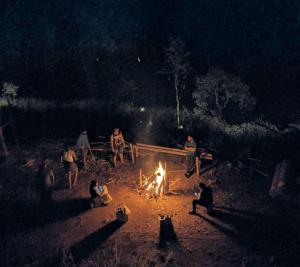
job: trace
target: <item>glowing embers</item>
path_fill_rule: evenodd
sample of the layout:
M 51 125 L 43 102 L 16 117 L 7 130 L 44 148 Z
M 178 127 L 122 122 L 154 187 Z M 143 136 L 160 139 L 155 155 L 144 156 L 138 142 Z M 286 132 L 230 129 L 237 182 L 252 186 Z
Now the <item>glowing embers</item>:
M 142 170 L 140 168 L 140 187 L 139 194 L 144 195 L 149 198 L 157 198 L 167 193 L 168 188 L 167 169 L 167 165 L 165 161 L 165 167 L 162 166 L 161 162 L 159 162 L 158 166 L 154 172 L 154 173 L 149 176 L 146 176 L 142 174 Z

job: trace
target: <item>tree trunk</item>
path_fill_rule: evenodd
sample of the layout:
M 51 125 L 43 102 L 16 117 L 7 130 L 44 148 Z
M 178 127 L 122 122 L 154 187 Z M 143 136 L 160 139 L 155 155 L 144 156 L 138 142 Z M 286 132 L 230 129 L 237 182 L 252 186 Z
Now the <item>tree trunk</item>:
M 177 127 L 179 130 L 180 126 L 180 101 L 178 85 L 179 81 L 178 78 L 178 74 L 175 73 L 174 76 L 174 82 L 176 97 L 176 107 L 177 123 Z
M 3 132 L 3 128 L 1 127 L 0 127 L 0 139 L 4 152 L 6 159 L 8 156 L 8 152 L 5 141 Z

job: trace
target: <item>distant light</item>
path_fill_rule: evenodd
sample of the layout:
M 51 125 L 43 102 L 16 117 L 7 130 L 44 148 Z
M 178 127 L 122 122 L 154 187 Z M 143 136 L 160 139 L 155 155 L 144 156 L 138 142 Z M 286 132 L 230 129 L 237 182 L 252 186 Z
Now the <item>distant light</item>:
M 96 60 L 97 62 L 100 61 L 99 57 L 97 57 Z
M 140 112 L 144 112 L 145 111 L 145 107 L 140 107 Z
M 141 61 L 140 57 L 137 57 L 138 62 L 140 63 Z
M 180 124 L 179 129 L 184 129 L 183 125 L 181 125 Z

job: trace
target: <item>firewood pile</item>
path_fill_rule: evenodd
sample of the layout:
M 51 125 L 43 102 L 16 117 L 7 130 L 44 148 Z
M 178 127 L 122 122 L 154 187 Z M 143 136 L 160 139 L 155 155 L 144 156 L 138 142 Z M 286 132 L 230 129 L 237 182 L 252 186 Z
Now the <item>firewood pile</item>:
M 169 184 L 167 174 L 167 165 L 165 161 L 165 163 L 164 169 L 161 163 L 159 161 L 159 165 L 158 167 L 151 175 L 147 176 L 143 174 L 141 168 L 140 171 L 139 183 L 138 194 L 143 195 L 148 198 L 152 198 L 156 199 L 167 193 L 169 186 Z

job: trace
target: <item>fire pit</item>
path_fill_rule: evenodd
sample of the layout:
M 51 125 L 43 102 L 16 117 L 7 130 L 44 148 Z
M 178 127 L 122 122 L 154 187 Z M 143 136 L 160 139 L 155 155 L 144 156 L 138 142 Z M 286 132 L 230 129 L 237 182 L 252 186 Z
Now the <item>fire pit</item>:
M 140 169 L 140 177 L 139 184 L 140 186 L 139 191 L 140 195 L 144 195 L 149 198 L 158 198 L 167 193 L 169 189 L 169 183 L 167 175 L 167 165 L 166 161 L 163 168 L 161 161 L 160 163 L 159 161 L 158 166 L 154 172 L 149 176 L 144 175 L 142 171 L 142 169 Z

